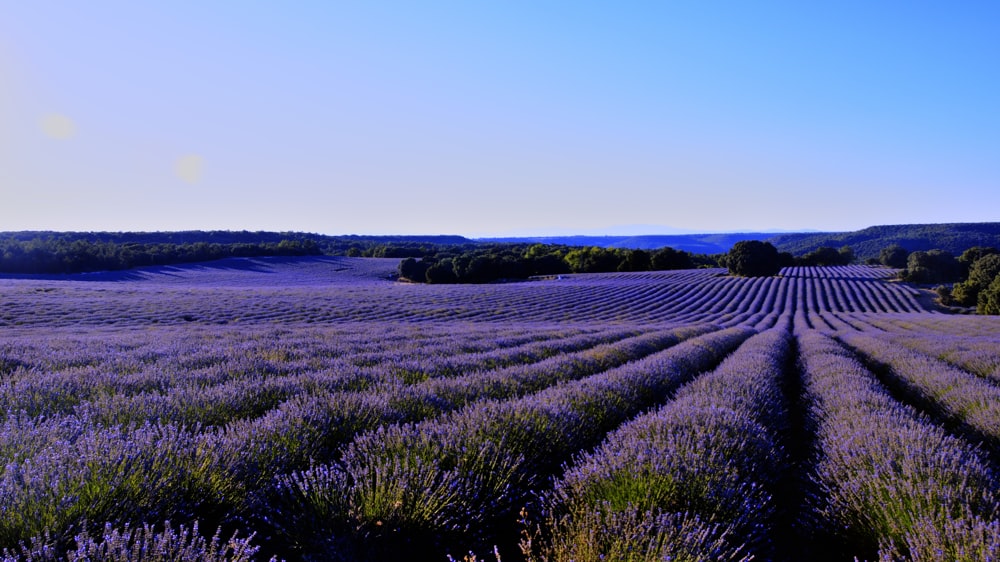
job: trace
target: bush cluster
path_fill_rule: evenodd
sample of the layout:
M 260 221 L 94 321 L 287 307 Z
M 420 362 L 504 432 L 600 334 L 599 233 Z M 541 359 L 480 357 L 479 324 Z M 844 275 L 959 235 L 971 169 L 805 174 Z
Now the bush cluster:
M 485 283 L 505 279 L 524 279 L 529 277 L 575 273 L 597 273 L 689 269 L 701 266 L 716 266 L 715 260 L 707 256 L 697 255 L 667 247 L 650 252 L 645 250 L 589 246 L 583 247 L 537 244 L 491 244 L 471 248 L 465 247 L 448 249 L 420 259 L 412 257 L 403 260 L 398 268 L 400 277 L 410 281 L 436 284 L 457 283 Z
M 974 247 L 967 250 L 957 259 L 941 251 L 917 252 L 910 254 L 907 268 L 901 272 L 901 278 L 907 281 L 925 283 L 935 282 L 942 283 L 936 290 L 943 304 L 967 307 L 975 307 L 978 314 L 1000 315 L 1000 250 L 992 247 Z
M 743 277 L 765 277 L 777 275 L 783 267 L 806 266 L 820 267 L 827 266 L 843 266 L 851 264 L 854 260 L 854 253 L 848 245 L 838 249 L 830 247 L 820 247 L 800 256 L 794 256 L 787 252 L 779 252 L 771 242 L 755 240 L 746 240 L 735 243 L 728 253 L 720 257 L 720 265 L 727 267 L 731 274 Z
M 883 249 L 876 263 L 899 269 L 899 278 L 908 282 L 922 284 L 938 284 L 935 290 L 943 304 L 975 308 L 979 314 L 1000 315 L 1000 248 L 979 246 L 969 248 L 956 258 L 953 254 L 939 249 L 909 252 L 897 244 Z
M 967 278 L 962 282 L 955 284 L 951 291 L 951 299 L 957 304 L 964 306 L 975 306 L 980 314 L 1000 314 L 1000 253 L 988 253 L 982 255 L 971 264 Z
M 156 243 L 120 242 L 56 237 L 40 237 L 27 239 L 6 238 L 0 240 L 0 273 L 37 274 L 59 274 L 91 271 L 120 270 L 143 266 L 164 265 L 208 261 L 232 257 L 316 255 L 322 253 L 314 241 L 285 239 L 275 242 L 260 242 L 212 243 L 206 242 Z

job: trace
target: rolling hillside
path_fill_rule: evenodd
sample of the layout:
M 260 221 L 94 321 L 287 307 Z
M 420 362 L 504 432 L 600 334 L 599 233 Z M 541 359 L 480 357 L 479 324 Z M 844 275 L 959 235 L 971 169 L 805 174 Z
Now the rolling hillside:
M 880 250 L 896 243 L 909 251 L 940 249 L 956 255 L 973 246 L 989 246 L 1000 247 L 1000 223 L 949 223 L 941 224 L 882 225 L 851 232 L 769 233 L 765 232 L 668 235 L 622 236 L 579 236 L 487 239 L 492 242 L 531 242 L 580 246 L 593 246 L 638 249 L 654 249 L 666 246 L 698 254 L 712 254 L 725 253 L 737 242 L 743 240 L 768 240 L 780 250 L 798 256 L 824 246 L 838 248 L 849 245 L 859 261 L 878 257 Z
M 796 255 L 802 255 L 822 246 L 835 247 L 850 246 L 859 260 L 878 257 L 882 248 L 897 244 L 909 251 L 923 251 L 940 248 L 957 256 L 970 247 L 979 246 L 1000 247 L 1000 223 L 953 223 L 949 224 L 925 224 L 873 226 L 858 231 L 841 233 L 783 234 L 766 238 L 781 251 L 786 251 Z
M 652 560 L 942 560 L 941 552 L 977 552 L 986 560 L 1000 556 L 1000 386 L 1000 318 L 941 314 L 918 289 L 891 280 L 894 270 L 877 266 L 789 267 L 773 278 L 736 278 L 716 269 L 567 275 L 546 280 L 476 285 L 424 285 L 393 281 L 394 258 L 271 256 L 108 272 L 42 276 L 0 275 L 0 425 L 0 552 L 4 561 L 36 560 L 43 550 L 62 560 L 109 560 L 98 555 L 155 544 L 183 562 L 268 560 L 440 561 L 472 551 L 483 561 Z

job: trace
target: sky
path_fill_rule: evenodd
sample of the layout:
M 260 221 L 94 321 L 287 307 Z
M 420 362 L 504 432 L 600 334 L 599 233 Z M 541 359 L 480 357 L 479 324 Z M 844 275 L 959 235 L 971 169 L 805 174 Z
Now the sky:
M 348 234 L 459 234 L 468 236 L 800 230 L 845 231 L 883 224 L 1000 221 L 1000 3 L 992 1 L 632 1 L 548 0 L 265 1 L 0 0 L 0 230 L 97 231 L 258 230 Z

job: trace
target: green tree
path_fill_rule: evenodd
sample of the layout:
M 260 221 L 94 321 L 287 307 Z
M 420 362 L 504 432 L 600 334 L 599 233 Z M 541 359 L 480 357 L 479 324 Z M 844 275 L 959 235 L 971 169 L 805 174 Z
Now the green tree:
M 980 293 L 988 288 L 1000 274 L 1000 254 L 986 254 L 971 265 L 968 277 L 964 282 L 955 284 L 951 294 L 954 302 L 963 306 L 978 306 Z
M 843 245 L 838 251 L 840 255 L 841 259 L 841 265 L 849 265 L 855 261 L 855 254 L 853 249 L 847 245 Z
M 622 258 L 617 250 L 593 246 L 575 249 L 566 254 L 565 259 L 569 265 L 572 272 L 577 273 L 609 272 L 617 270 Z
M 970 269 L 969 274 L 968 281 L 984 289 L 1000 274 L 1000 254 L 988 254 L 975 262 Z
M 986 246 L 975 246 L 965 250 L 958 258 L 959 263 L 962 268 L 962 274 L 963 280 L 967 279 L 972 266 L 980 259 L 988 255 L 995 254 L 1000 254 L 1000 250 L 994 247 Z
M 977 305 L 977 313 L 987 315 L 1000 315 L 1000 275 L 998 275 L 986 288 L 979 293 Z
M 632 272 L 643 271 L 649 271 L 651 268 L 651 257 L 649 253 L 639 248 L 634 250 L 626 250 L 624 257 L 620 262 L 618 266 L 618 271 L 628 271 Z
M 425 275 L 426 281 L 433 284 L 442 284 L 455 283 L 459 280 L 455 272 L 453 262 L 451 258 L 445 258 L 435 263 L 428 268 Z
M 653 252 L 650 257 L 651 263 L 652 270 L 667 270 L 690 269 L 694 267 L 690 254 L 668 247 L 664 247 Z
M 463 255 L 462 266 L 459 266 L 459 258 L 454 259 L 454 268 L 458 277 L 458 281 L 464 283 L 483 283 L 492 281 L 499 277 L 496 266 L 499 262 L 501 258 L 491 255 L 475 255 L 468 257 Z
M 966 250 L 959 256 L 958 260 L 963 263 L 967 264 L 970 268 L 978 260 L 988 255 L 996 254 L 1000 254 L 1000 250 L 994 247 L 982 246 L 975 246 Z
M 532 271 L 534 275 L 555 275 L 571 272 L 570 267 L 560 254 L 552 253 L 528 258 L 527 267 Z
M 565 247 L 559 246 L 545 245 L 540 243 L 529 246 L 523 253 L 523 259 L 526 268 L 532 275 L 553 275 L 571 272 L 569 265 L 564 258 L 566 251 Z
M 963 306 L 976 306 L 980 289 L 967 282 L 954 283 L 949 293 L 950 303 Z
M 401 261 L 399 267 L 399 273 L 400 277 L 411 281 L 422 282 L 426 282 L 426 273 L 432 262 L 425 260 L 417 260 L 411 257 Z
M 938 297 L 939 302 L 943 305 L 948 306 L 954 303 L 954 300 L 952 294 L 952 290 L 949 286 L 945 285 L 939 285 L 934 288 L 935 293 L 939 296 Z
M 839 251 L 835 248 L 823 246 L 816 249 L 804 255 L 799 261 L 800 265 L 821 266 L 835 266 L 848 264 L 853 258 L 853 254 L 845 255 L 843 251 Z
M 881 250 L 878 262 L 885 266 L 898 269 L 902 269 L 907 267 L 907 260 L 909 252 L 897 243 Z
M 726 255 L 725 263 L 731 274 L 746 277 L 759 277 L 776 275 L 780 270 L 779 254 L 776 248 L 768 242 L 753 240 L 736 242 Z
M 915 283 L 936 283 L 953 282 L 961 278 L 961 266 L 952 254 L 936 249 L 927 251 L 915 251 L 908 256 L 906 270 L 901 274 L 904 280 Z

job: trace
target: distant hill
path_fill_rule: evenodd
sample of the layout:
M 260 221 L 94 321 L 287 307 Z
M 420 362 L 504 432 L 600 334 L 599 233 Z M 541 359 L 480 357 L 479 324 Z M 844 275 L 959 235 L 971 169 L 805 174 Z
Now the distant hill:
M 839 248 L 845 245 L 851 247 L 857 259 L 877 258 L 883 248 L 897 244 L 909 251 L 944 250 L 957 256 L 969 248 L 976 246 L 990 246 L 1000 248 L 1000 223 L 946 223 L 939 224 L 882 225 L 869 227 L 858 231 L 838 233 L 797 233 L 774 235 L 764 238 L 779 249 L 797 255 L 802 255 L 823 246 Z
M 765 233 L 742 233 L 618 236 L 570 236 L 499 238 L 477 239 L 481 242 L 557 244 L 575 246 L 592 246 L 650 250 L 667 247 L 698 254 L 716 254 L 728 252 L 735 243 L 742 240 L 768 240 L 780 250 L 799 256 L 824 246 L 838 248 L 849 245 L 859 261 L 877 257 L 883 248 L 897 244 L 910 251 L 937 249 L 945 250 L 957 256 L 972 246 L 989 246 L 1000 247 L 1000 223 L 951 223 L 946 224 L 923 224 L 874 226 L 853 232 Z
M 442 251 L 459 253 L 492 244 L 542 244 L 652 250 L 668 247 L 694 254 L 714 255 L 725 253 L 740 240 L 767 240 L 780 250 L 800 257 L 820 247 L 850 247 L 859 261 L 877 257 L 883 248 L 897 244 L 910 251 L 940 249 L 957 255 L 974 246 L 1000 247 L 1000 227 L 999 223 L 914 224 L 874 226 L 853 232 L 672 234 L 628 236 L 562 236 L 483 238 L 475 239 L 452 235 L 326 235 L 296 232 L 208 231 L 146 232 L 56 232 L 46 231 L 0 232 L 0 273 L 61 273 L 126 269 L 139 266 L 194 262 L 234 257 L 292 255 L 317 255 L 402 258 L 431 256 Z
M 668 247 L 696 254 L 714 254 L 725 253 L 737 242 L 743 240 L 761 240 L 774 235 L 762 233 L 715 233 L 713 234 L 692 234 L 617 236 L 564 236 L 489 238 L 476 239 L 480 242 L 495 243 L 536 243 L 575 246 L 590 246 L 650 250 Z
M 27 241 L 40 240 L 64 242 L 81 241 L 92 243 L 131 244 L 193 244 L 197 243 L 220 244 L 248 244 L 279 243 L 284 240 L 311 240 L 321 247 L 364 246 L 383 244 L 427 244 L 448 245 L 475 244 L 472 239 L 454 235 L 329 235 L 298 232 L 245 231 L 197 231 L 134 232 L 67 232 L 45 231 L 18 231 L 0 232 L 0 241 L 7 240 Z
M 433 254 L 443 247 L 471 247 L 477 245 L 473 240 L 458 236 L 362 236 L 356 235 L 334 236 L 293 232 L 205 231 L 151 232 L 75 232 L 24 231 L 0 233 L 0 273 L 31 274 L 59 274 L 92 271 L 121 270 L 137 267 L 208 261 L 234 257 L 325 255 L 398 258 Z

